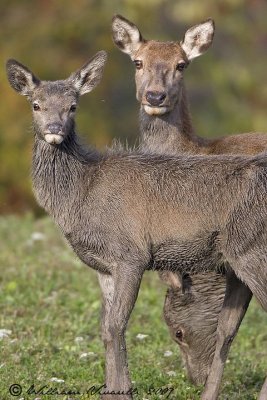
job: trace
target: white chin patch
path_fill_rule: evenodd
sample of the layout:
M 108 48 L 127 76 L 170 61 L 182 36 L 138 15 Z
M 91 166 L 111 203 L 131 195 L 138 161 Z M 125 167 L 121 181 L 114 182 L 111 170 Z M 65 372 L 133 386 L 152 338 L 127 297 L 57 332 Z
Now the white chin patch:
M 167 111 L 167 107 L 154 107 L 146 105 L 144 105 L 144 109 L 147 114 L 152 115 L 161 115 L 165 114 L 168 110 Z
M 62 143 L 63 139 L 64 139 L 62 135 L 54 134 L 45 134 L 45 139 L 47 143 L 52 144 L 58 144 Z

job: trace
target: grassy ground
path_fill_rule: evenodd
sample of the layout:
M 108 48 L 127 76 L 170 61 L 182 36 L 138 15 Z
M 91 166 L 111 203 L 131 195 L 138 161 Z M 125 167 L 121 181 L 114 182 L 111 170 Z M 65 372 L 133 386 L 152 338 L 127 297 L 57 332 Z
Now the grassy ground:
M 12 217 L 0 218 L 0 329 L 9 330 L 6 337 L 0 340 L 0 400 L 13 399 L 79 399 L 96 398 L 98 396 L 46 394 L 26 394 L 33 383 L 36 392 L 46 385 L 45 392 L 51 387 L 59 392 L 64 390 L 83 391 L 103 383 L 104 352 L 99 336 L 100 293 L 95 272 L 80 263 L 62 239 L 50 219 L 46 218 L 36 221 L 30 215 L 22 218 Z M 129 361 L 134 386 L 139 389 L 138 399 L 152 399 L 166 398 L 168 393 L 160 397 L 159 393 L 151 395 L 151 389 L 156 390 L 167 386 L 175 390 L 168 398 L 183 400 L 198 399 L 201 388 L 194 388 L 189 382 L 182 367 L 177 347 L 171 340 L 161 316 L 165 289 L 159 281 L 156 273 L 147 273 L 144 278 L 138 300 L 128 328 L 127 337 Z M 232 348 L 226 369 L 220 399 L 233 399 L 248 400 L 255 399 L 267 370 L 267 316 L 253 301 Z M 21 395 L 14 397 L 8 392 L 11 384 L 19 384 L 22 388 Z M 136 337 L 139 333 L 147 335 L 142 341 Z M 163 355 L 168 350 L 174 353 L 168 357 Z M 52 377 L 65 382 L 51 381 Z M 14 387 L 14 395 L 18 393 Z

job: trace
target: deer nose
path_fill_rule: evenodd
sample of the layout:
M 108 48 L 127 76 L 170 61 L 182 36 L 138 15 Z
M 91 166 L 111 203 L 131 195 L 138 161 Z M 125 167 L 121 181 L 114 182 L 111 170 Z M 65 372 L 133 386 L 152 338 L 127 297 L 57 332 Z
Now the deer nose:
M 166 97 L 166 93 L 162 92 L 158 92 L 148 91 L 146 94 L 146 100 L 151 104 L 149 105 L 156 106 L 160 106 L 163 102 Z
M 59 134 L 62 130 L 62 124 L 58 123 L 52 123 L 47 125 L 47 130 L 52 134 Z

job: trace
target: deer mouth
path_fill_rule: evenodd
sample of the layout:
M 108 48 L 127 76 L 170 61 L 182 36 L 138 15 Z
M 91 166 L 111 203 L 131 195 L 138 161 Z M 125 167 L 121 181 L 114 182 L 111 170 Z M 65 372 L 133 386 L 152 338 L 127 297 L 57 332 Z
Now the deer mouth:
M 64 138 L 62 134 L 54 134 L 48 133 L 46 134 L 45 135 L 45 139 L 47 143 L 52 144 L 58 144 L 62 143 L 62 142 Z
M 168 107 L 166 106 L 154 106 L 146 104 L 143 105 L 145 112 L 149 115 L 162 115 L 168 112 Z

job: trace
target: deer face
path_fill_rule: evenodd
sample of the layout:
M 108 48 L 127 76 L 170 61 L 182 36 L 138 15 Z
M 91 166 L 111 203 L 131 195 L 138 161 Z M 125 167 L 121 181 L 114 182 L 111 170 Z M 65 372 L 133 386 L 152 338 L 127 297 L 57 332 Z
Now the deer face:
M 182 94 L 183 71 L 188 64 L 188 60 L 179 43 L 149 41 L 141 44 L 140 48 L 136 52 L 133 59 L 136 69 L 135 77 L 136 83 L 136 95 L 137 99 L 141 104 L 148 115 L 162 115 L 172 110 Z
M 68 136 L 73 130 L 75 113 L 79 97 L 84 94 L 89 92 L 100 82 L 107 56 L 106 58 L 106 52 L 102 51 L 98 53 L 80 69 L 75 72 L 67 79 L 50 82 L 48 81 L 41 81 L 25 66 L 14 60 L 7 61 L 7 73 L 9 81 L 12 87 L 21 94 L 27 97 L 31 105 L 33 113 L 33 122 L 35 132 L 39 138 L 45 140 L 48 144 L 60 145 Z
M 220 311 L 222 306 L 225 292 L 225 277 L 212 272 L 195 275 L 183 282 L 173 272 L 164 271 L 161 275 L 161 279 L 167 283 L 169 287 L 166 295 L 163 313 L 171 335 L 174 340 L 179 346 L 184 364 L 187 370 L 188 376 L 191 381 L 196 384 L 204 384 L 209 373 L 213 359 L 216 345 L 217 335 L 216 333 Z
M 78 101 L 78 96 L 74 88 L 70 88 L 64 81 L 58 81 L 56 82 L 45 82 L 40 84 L 32 94 L 29 99 L 32 107 L 33 117 L 33 122 L 36 133 L 48 143 L 57 145 L 63 142 L 63 141 L 71 131 L 73 127 L 75 113 Z
M 112 25 L 113 39 L 115 43 L 121 50 L 129 55 L 134 63 L 136 68 L 136 96 L 141 105 L 149 115 L 162 115 L 171 111 L 182 96 L 182 91 L 183 71 L 192 59 L 204 53 L 208 48 L 212 42 L 214 30 L 214 24 L 212 20 L 208 20 L 189 29 L 185 34 L 184 39 L 180 42 L 160 42 L 151 40 L 149 41 L 145 40 L 136 26 L 131 22 L 118 15 L 113 18 Z

